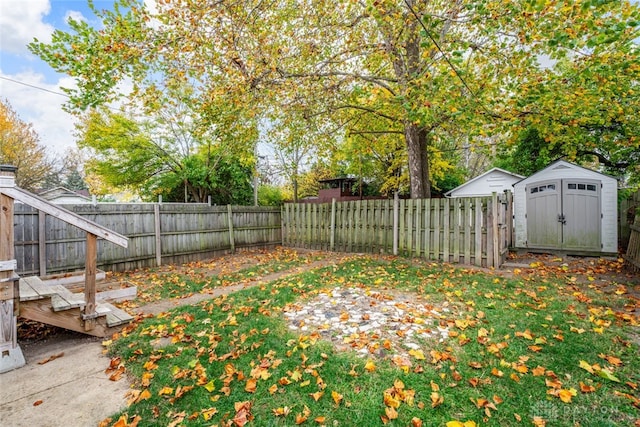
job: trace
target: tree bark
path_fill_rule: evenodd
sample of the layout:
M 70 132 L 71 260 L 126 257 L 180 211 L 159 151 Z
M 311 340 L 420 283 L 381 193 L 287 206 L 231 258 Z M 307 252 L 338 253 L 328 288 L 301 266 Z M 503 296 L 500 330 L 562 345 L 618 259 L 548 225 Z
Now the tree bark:
M 431 190 L 429 178 L 429 169 L 427 145 L 427 131 L 424 129 L 410 122 L 405 122 L 405 141 L 407 146 L 410 184 L 410 196 L 412 199 L 421 198 L 431 198 Z
M 293 195 L 294 203 L 298 203 L 298 181 L 297 174 L 295 174 L 292 178 Z

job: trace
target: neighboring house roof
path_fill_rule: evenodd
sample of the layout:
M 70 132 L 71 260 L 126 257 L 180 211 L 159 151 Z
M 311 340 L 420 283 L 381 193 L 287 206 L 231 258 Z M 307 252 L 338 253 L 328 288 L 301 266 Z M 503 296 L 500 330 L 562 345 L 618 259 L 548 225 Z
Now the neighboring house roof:
M 500 193 L 507 189 L 511 189 L 513 184 L 523 179 L 524 176 L 510 172 L 500 168 L 493 168 L 486 172 L 445 193 L 445 197 L 468 197 L 489 196 L 494 192 Z
M 61 186 L 39 193 L 40 197 L 50 202 L 60 204 L 87 203 L 91 203 L 93 200 L 80 192 L 73 191 Z M 82 190 L 83 193 L 89 193 L 85 190 Z

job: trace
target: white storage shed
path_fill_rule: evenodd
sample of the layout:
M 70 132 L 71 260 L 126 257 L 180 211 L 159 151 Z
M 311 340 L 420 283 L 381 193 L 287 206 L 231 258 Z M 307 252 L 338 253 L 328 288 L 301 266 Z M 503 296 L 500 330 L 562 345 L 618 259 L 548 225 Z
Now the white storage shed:
M 514 207 L 515 245 L 516 249 L 539 250 L 552 250 L 579 255 L 616 255 L 618 250 L 617 221 L 617 179 L 561 160 L 555 162 L 538 172 L 514 184 Z
M 494 192 L 501 193 L 507 190 L 512 191 L 513 184 L 523 179 L 523 176 L 498 168 L 494 168 L 486 172 L 445 193 L 445 197 L 455 198 L 460 197 L 479 197 L 490 196 Z

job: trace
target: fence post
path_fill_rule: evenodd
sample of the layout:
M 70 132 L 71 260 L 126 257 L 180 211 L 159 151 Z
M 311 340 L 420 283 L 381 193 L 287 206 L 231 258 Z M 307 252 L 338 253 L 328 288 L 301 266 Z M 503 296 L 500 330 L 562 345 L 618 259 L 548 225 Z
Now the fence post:
M 292 214 L 291 204 L 287 203 L 283 205 L 281 217 L 282 241 L 283 245 L 291 245 L 291 240 L 292 228 L 291 224 L 293 215 Z
M 513 246 L 514 239 L 513 214 L 513 192 L 506 190 L 506 206 L 505 219 L 507 227 L 506 236 L 508 240 L 504 243 L 507 245 L 507 249 Z
M 494 191 L 491 195 L 491 237 L 493 249 L 493 267 L 497 268 L 500 267 L 500 229 L 498 226 L 498 194 Z
M 335 238 L 336 210 L 336 199 L 332 198 L 331 212 L 330 225 L 330 251 L 335 251 Z
M 154 230 L 155 238 L 156 264 L 158 267 L 162 265 L 161 240 L 161 232 L 160 209 L 160 202 L 154 205 Z
M 230 246 L 231 252 L 235 252 L 235 241 L 234 234 L 233 221 L 232 214 L 233 214 L 231 205 L 227 205 L 228 217 L 229 236 Z
M 399 194 L 397 189 L 394 194 L 393 207 L 393 255 L 398 255 L 398 250 L 399 228 Z
M 41 277 L 47 275 L 46 258 L 46 213 L 42 211 L 38 211 L 38 242 L 39 264 L 39 274 Z
M 475 221 L 475 225 L 474 229 L 475 233 L 475 265 L 482 266 L 482 224 L 483 216 L 482 211 L 484 203 L 482 198 L 478 197 L 474 198 L 475 204 L 474 209 Z
M 486 223 L 485 225 L 486 231 L 485 245 L 486 255 L 486 267 L 490 268 L 494 267 L 494 241 L 493 237 L 494 233 L 494 220 L 495 212 L 493 209 L 493 198 L 486 198 L 486 215 L 485 219 Z

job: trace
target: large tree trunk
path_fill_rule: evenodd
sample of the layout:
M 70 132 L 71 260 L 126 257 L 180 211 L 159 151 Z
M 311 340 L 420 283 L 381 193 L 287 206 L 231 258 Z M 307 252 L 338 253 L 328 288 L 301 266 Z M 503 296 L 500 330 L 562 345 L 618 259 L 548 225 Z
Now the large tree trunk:
M 405 138 L 408 154 L 408 159 L 410 183 L 410 196 L 412 199 L 421 198 L 431 198 L 431 190 L 429 178 L 429 169 L 427 145 L 427 134 L 426 130 L 410 122 L 405 122 Z
M 292 179 L 293 195 L 294 203 L 298 203 L 298 186 L 299 188 L 298 181 L 298 177 L 297 173 L 293 175 Z
M 386 48 L 393 59 L 394 72 L 402 89 L 401 93 L 405 94 L 409 93 L 411 86 L 411 81 L 421 74 L 421 67 L 420 28 L 417 21 L 406 11 L 405 21 L 409 23 L 406 29 L 406 39 L 396 39 L 396 35 L 388 32 L 382 27 L 382 32 L 386 34 Z M 407 148 L 410 183 L 410 195 L 412 199 L 421 198 L 430 198 L 431 194 L 427 146 L 427 132 L 424 128 L 417 125 L 407 118 L 404 122 L 405 143 Z M 408 0 L 408 5 L 415 6 L 416 0 Z

